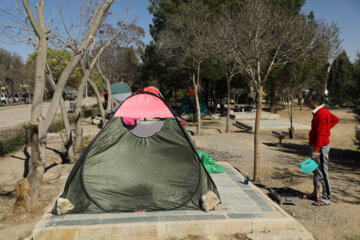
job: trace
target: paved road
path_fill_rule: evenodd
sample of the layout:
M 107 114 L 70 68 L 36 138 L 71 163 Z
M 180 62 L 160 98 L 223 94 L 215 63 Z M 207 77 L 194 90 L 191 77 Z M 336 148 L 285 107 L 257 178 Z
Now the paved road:
M 4 128 L 14 126 L 23 123 L 29 122 L 31 118 L 31 104 L 27 104 L 29 105 L 21 105 L 15 106 L 1 107 L 0 110 L 0 128 Z M 43 115 L 45 116 L 47 112 L 50 105 L 50 102 L 45 102 L 43 106 Z M 96 102 L 96 98 L 88 98 L 87 103 L 88 104 L 95 104 Z M 69 109 L 69 101 L 66 101 L 66 104 Z M 87 104 L 84 98 L 83 100 L 83 104 Z M 58 108 L 58 113 L 60 113 L 60 108 Z

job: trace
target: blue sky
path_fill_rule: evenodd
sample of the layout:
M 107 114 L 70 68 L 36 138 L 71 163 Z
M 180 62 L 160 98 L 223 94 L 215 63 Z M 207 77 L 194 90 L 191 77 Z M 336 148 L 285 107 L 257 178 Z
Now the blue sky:
M 343 39 L 342 48 L 346 51 L 352 62 L 356 59 L 356 51 L 360 51 L 360 0 L 306 0 L 306 3 L 302 9 L 304 13 L 308 13 L 312 10 L 314 12 L 316 19 L 323 18 L 329 23 L 336 22 L 341 32 L 341 38 Z M 152 15 L 150 15 L 147 9 L 149 2 L 148 0 L 130 0 L 132 1 L 117 0 L 110 10 L 113 12 L 113 18 L 124 16 L 124 10 L 127 6 L 129 13 L 129 19 L 131 20 L 136 19 L 137 24 L 145 29 L 146 35 L 143 41 L 148 44 L 152 39 L 149 30 L 149 26 L 152 22 Z M 2 36 L 0 36 L 0 48 L 3 48 L 10 52 L 16 52 L 26 60 L 28 53 L 33 51 L 32 47 L 25 44 L 12 45 L 4 42 Z M 13 1 L 9 0 L 0 0 L 2 2 L 0 8 L 6 7 Z M 47 9 L 51 10 L 52 6 L 48 6 Z M 30 0 L 30 2 L 34 2 L 34 0 Z M 47 4 L 50 1 L 46 1 Z
M 335 22 L 338 26 L 340 28 L 341 36 L 343 40 L 341 47 L 344 49 L 352 62 L 356 59 L 356 53 L 360 51 L 360 0 L 306 0 L 306 2 L 302 9 L 304 13 L 308 13 L 312 10 L 314 13 L 316 19 L 324 18 L 328 23 Z

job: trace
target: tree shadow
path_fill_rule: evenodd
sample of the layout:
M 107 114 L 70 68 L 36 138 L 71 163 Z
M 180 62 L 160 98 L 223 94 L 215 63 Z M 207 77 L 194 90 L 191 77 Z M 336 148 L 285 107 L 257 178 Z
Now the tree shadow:
M 61 164 L 65 164 L 70 163 L 70 162 L 66 154 L 56 149 L 48 147 L 45 148 L 52 151 L 55 153 L 60 156 L 62 160 Z
M 23 178 L 26 178 L 28 176 L 29 172 L 29 165 L 30 155 L 28 151 L 28 146 L 25 146 L 23 150 L 23 152 L 25 156 L 25 158 L 23 158 L 13 155 L 10 156 L 13 158 L 17 158 L 15 159 L 23 160 L 24 162 L 24 167 Z
M 58 165 L 58 163 L 52 163 L 52 164 L 46 167 L 45 168 L 44 173 L 45 173 L 50 169 Z
M 332 148 L 329 154 L 329 165 L 334 164 L 338 167 L 340 167 L 339 170 L 346 170 L 343 168 L 348 168 L 352 169 L 352 171 L 356 170 L 360 170 L 360 152 L 355 150 L 346 149 Z M 310 150 L 309 146 L 301 144 L 288 143 L 284 143 L 279 146 L 273 143 L 263 143 L 267 146 L 273 148 L 277 151 L 284 153 L 293 154 L 307 158 L 310 156 Z
M 352 204 L 360 204 L 360 191 L 353 187 L 349 189 L 341 184 L 348 184 L 352 186 L 359 186 L 360 184 L 360 158 L 359 151 L 347 149 L 334 148 L 330 150 L 329 167 L 330 183 L 332 182 L 337 183 L 337 187 L 332 189 L 332 199 L 340 202 Z M 303 174 L 298 171 L 297 172 L 292 169 L 284 167 L 288 164 L 299 164 L 299 159 L 295 157 L 293 158 L 286 158 L 283 154 L 279 154 L 279 167 L 276 167 L 274 172 L 271 178 L 279 180 L 288 185 L 299 183 L 309 178 L 309 174 Z M 304 158 L 308 158 L 310 153 L 309 150 L 310 150 L 309 146 L 301 144 L 284 143 L 280 147 L 272 143 L 265 143 L 265 145 L 274 150 L 286 154 L 293 154 Z

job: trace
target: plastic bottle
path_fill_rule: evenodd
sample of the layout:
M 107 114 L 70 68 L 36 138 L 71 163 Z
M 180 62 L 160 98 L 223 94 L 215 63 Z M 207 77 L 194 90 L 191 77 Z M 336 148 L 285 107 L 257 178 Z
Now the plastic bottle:
M 249 181 L 249 177 L 247 172 L 244 177 L 244 184 L 247 185 L 248 185 Z

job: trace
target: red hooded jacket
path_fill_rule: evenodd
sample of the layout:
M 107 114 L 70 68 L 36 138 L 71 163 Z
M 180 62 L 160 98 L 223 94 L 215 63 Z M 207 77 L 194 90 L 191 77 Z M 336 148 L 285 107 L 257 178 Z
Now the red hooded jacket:
M 339 118 L 333 114 L 327 109 L 323 107 L 322 107 L 313 115 L 313 119 L 311 125 L 311 129 L 309 133 L 309 145 L 313 145 L 315 150 L 320 151 L 320 148 L 329 144 L 330 142 L 329 138 L 330 136 L 330 129 L 336 125 L 339 121 Z

